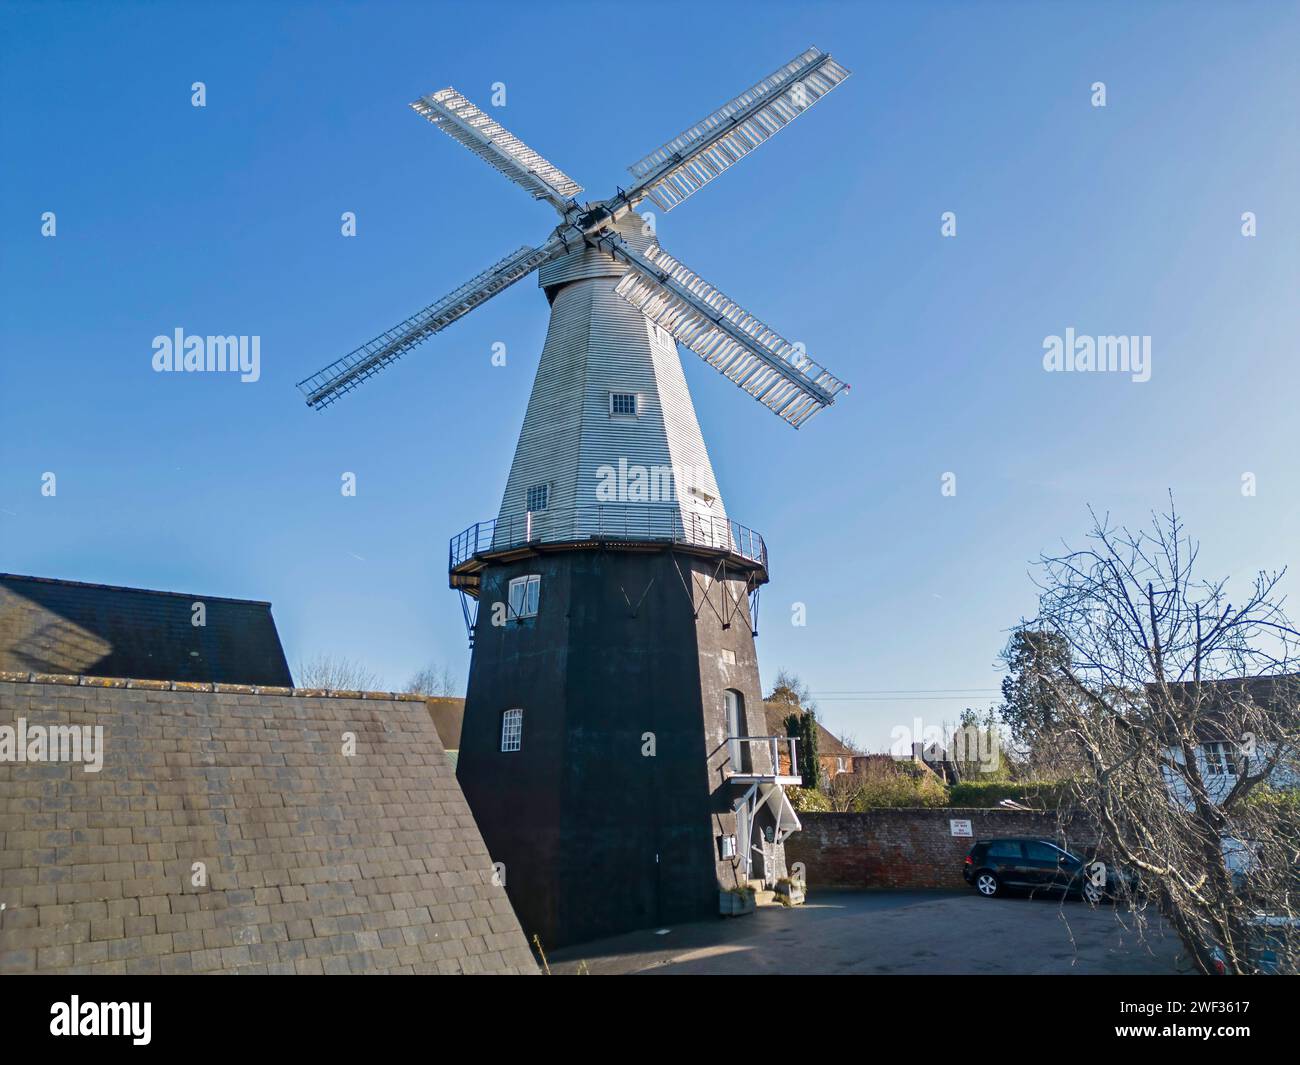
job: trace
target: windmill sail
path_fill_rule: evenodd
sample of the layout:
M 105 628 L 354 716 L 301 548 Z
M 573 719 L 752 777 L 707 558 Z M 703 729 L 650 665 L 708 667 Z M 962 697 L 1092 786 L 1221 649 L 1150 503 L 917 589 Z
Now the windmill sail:
M 418 113 L 535 196 L 554 205 L 565 220 L 546 243 L 535 248 L 524 247 L 438 301 L 299 384 L 309 405 L 320 410 L 427 338 L 553 258 L 568 264 L 546 282 L 548 298 L 555 297 L 557 284 L 597 277 L 618 277 L 616 293 L 795 428 L 832 402 L 848 386 L 806 356 L 801 346 L 789 342 L 652 243 L 626 239 L 619 231 L 620 219 L 637 219 L 635 205 L 648 199 L 667 212 L 766 141 L 851 74 L 819 49 L 810 48 L 630 168 L 637 182 L 631 190 L 578 210 L 572 200 L 582 187 L 449 86 L 410 104 Z M 619 268 L 611 275 L 600 269 L 600 254 L 614 255 Z
M 536 248 L 523 247 L 429 306 L 299 384 L 311 407 L 323 409 L 417 345 L 532 272 L 564 247 L 561 241 L 553 237 L 548 243 Z
M 616 292 L 754 398 L 796 428 L 834 401 L 836 395 L 849 387 L 803 353 L 802 346 L 791 343 L 655 245 L 640 253 L 619 238 L 603 238 L 601 243 L 632 268 L 617 284 Z
M 563 213 L 568 205 L 567 201 L 583 190 L 581 186 L 453 89 L 449 87 L 415 100 L 410 106 L 436 126 L 528 191 L 537 199 L 545 199 Z
M 848 77 L 851 72 L 817 49 L 812 47 L 693 126 L 628 168 L 638 182 L 629 199 L 649 198 L 666 213 L 773 136 Z

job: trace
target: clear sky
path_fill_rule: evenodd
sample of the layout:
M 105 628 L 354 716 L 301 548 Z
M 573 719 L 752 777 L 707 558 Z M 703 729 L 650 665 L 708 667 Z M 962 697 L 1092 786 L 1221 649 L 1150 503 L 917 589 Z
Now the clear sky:
M 548 321 L 544 296 L 525 280 L 320 415 L 306 408 L 293 384 L 552 228 L 555 216 L 409 110 L 415 96 L 452 84 L 486 109 L 497 81 L 507 88 L 497 119 L 601 198 L 629 180 L 624 168 L 811 44 L 833 53 L 855 76 L 752 156 L 658 222 L 664 247 L 848 380 L 853 391 L 796 433 L 683 349 L 682 358 L 729 513 L 766 535 L 772 562 L 758 638 L 765 685 L 786 666 L 818 692 L 824 722 L 877 750 L 916 715 L 933 724 L 993 699 L 1006 632 L 1034 606 L 1029 560 L 1086 532 L 1088 503 L 1136 523 L 1174 491 L 1209 573 L 1235 577 L 1296 561 L 1300 508 L 1297 424 L 1300 255 L 1300 4 L 897 3 L 893 4 L 282 4 L 4 4 L 0 11 L 0 344 L 0 571 L 270 600 L 291 663 L 322 651 L 360 659 L 394 687 L 431 659 L 467 676 L 468 654 L 458 599 L 446 586 L 447 538 L 496 512 Z M 261 379 L 153 372 L 151 339 L 176 330 L 261 336 Z M 1151 336 L 1151 376 L 1044 372 L 1043 340 L 1066 332 Z M 342 212 L 357 213 L 357 237 L 340 235 Z M 340 495 L 341 473 L 357 474 L 357 496 Z M 206 108 L 190 105 L 193 82 L 206 83 Z M 944 211 L 956 213 L 957 236 L 940 235 Z M 42 237 L 42 213 L 55 212 L 57 236 Z M 507 345 L 507 366 L 491 366 L 493 343 Z M 1257 237 L 1241 235 L 1245 211 L 1257 216 Z M 44 473 L 56 473 L 57 495 L 41 495 Z M 806 626 L 791 624 L 793 603 L 806 604 Z

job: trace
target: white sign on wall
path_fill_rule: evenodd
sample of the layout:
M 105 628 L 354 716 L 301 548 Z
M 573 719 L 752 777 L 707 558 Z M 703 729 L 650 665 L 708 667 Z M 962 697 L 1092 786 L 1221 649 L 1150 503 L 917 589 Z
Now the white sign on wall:
M 951 835 L 955 837 L 972 837 L 972 824 L 970 820 L 950 819 L 950 827 Z

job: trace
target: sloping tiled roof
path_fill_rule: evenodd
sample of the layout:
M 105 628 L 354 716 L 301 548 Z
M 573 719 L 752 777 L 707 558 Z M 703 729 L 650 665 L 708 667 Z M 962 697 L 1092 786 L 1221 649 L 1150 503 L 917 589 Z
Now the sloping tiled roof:
M 272 616 L 270 603 L 131 588 L 0 573 L 0 671 L 116 677 L 189 682 L 292 686 L 292 679 Z M 202 603 L 206 614 L 202 627 L 193 624 L 196 603 Z
M 1278 674 L 1252 677 L 1214 679 L 1200 682 L 1199 705 L 1197 684 L 1193 682 L 1170 683 L 1167 687 L 1174 703 L 1198 710 L 1196 725 L 1197 738 L 1203 742 L 1238 742 L 1241 713 L 1253 706 L 1274 712 L 1294 712 L 1300 697 L 1300 674 Z M 1159 692 L 1158 685 L 1147 685 L 1148 694 L 1153 697 Z
M 0 719 L 27 731 L 55 726 L 77 734 L 72 760 L 0 763 L 0 824 L 7 828 L 0 928 L 0 974 L 363 973 L 534 973 L 537 967 L 421 696 L 368 692 L 326 692 L 83 677 L 30 678 L 0 671 Z M 70 810 L 83 812 L 58 831 L 51 827 Z M 195 883 L 195 861 L 207 865 L 207 882 Z
M 767 724 L 770 734 L 781 736 L 786 735 L 785 719 L 792 713 L 801 712 L 798 707 L 788 703 L 765 701 L 764 706 Z M 818 757 L 830 756 L 835 757 L 851 757 L 856 753 L 845 745 L 818 721 Z

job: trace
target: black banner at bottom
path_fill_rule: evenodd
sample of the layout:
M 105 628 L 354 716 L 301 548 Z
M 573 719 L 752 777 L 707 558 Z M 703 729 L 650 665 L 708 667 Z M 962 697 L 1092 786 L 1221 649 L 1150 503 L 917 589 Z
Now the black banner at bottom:
M 1283 978 L 1101 977 L 847 976 L 833 983 L 815 976 L 784 977 L 755 973 L 772 985 L 722 989 L 739 977 L 685 977 L 617 983 L 605 978 L 537 977 L 524 986 L 503 987 L 487 978 L 428 977 L 397 978 L 9 977 L 0 984 L 6 1057 L 21 1049 L 83 1053 L 100 1051 L 109 1043 L 124 1051 L 227 1049 L 248 1041 L 259 1050 L 374 1052 L 384 1039 L 475 1038 L 497 1052 L 514 1041 L 534 1054 L 553 1041 L 571 1050 L 608 1048 L 608 1036 L 637 1032 L 637 1041 L 667 1052 L 684 1037 L 683 1021 L 717 1012 L 721 1022 L 737 1001 L 766 1002 L 769 997 L 804 1010 L 843 1003 L 846 995 L 860 1000 L 855 1023 L 953 1040 L 955 1050 L 983 1031 L 1014 1032 L 1017 1042 L 1040 1034 L 1055 1047 L 1119 1043 L 1229 1044 L 1283 1038 L 1293 1029 L 1295 985 Z M 715 983 L 716 1001 L 697 986 L 703 979 Z

